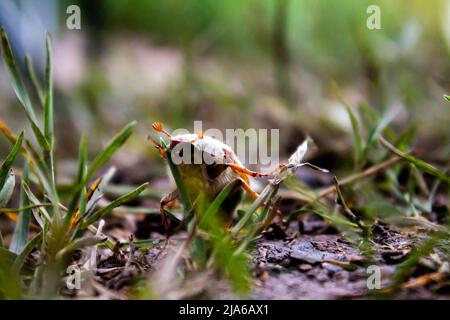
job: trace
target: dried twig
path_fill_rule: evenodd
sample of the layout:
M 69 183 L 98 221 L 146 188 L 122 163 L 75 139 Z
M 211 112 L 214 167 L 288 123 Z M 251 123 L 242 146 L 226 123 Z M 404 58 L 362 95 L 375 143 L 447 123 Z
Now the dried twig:
M 368 168 L 361 172 L 357 174 L 352 175 L 341 180 L 338 185 L 342 186 L 347 185 L 363 179 L 367 177 L 372 176 L 396 164 L 402 160 L 402 158 L 395 156 L 383 162 Z M 312 201 L 315 201 L 335 192 L 336 192 L 336 187 L 337 186 L 333 185 L 319 192 L 317 197 Z

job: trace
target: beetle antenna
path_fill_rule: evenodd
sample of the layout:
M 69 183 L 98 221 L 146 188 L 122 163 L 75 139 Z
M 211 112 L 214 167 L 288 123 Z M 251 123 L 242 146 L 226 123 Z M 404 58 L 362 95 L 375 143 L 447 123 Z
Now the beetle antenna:
M 172 139 L 172 137 L 164 128 L 162 124 L 163 123 L 158 122 L 154 122 L 152 125 L 152 127 L 155 131 L 160 132 L 164 134 L 170 139 Z

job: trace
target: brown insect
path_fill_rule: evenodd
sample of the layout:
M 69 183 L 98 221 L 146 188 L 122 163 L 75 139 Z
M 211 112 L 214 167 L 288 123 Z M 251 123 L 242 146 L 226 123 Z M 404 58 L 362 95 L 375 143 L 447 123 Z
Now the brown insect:
M 176 165 L 187 191 L 191 203 L 194 203 L 201 191 L 212 200 L 217 196 L 224 187 L 234 180 L 238 180 L 233 189 L 221 208 L 221 213 L 225 216 L 226 220 L 230 221 L 232 212 L 240 201 L 243 191 L 245 191 L 253 198 L 258 198 L 258 193 L 251 188 L 249 176 L 256 178 L 259 177 L 270 176 L 270 174 L 253 171 L 246 168 L 235 154 L 231 147 L 214 138 L 204 135 L 202 131 L 195 134 L 185 134 L 173 136 L 166 131 L 161 123 L 157 122 L 151 124 L 154 130 L 165 135 L 170 141 L 166 151 L 154 138 L 149 137 L 164 158 L 167 151 L 183 153 L 182 152 L 190 151 L 191 158 L 187 157 L 189 163 L 181 163 Z M 160 207 L 161 214 L 164 215 L 164 208 L 179 197 L 178 192 L 176 189 L 161 198 Z M 201 157 L 201 163 L 193 161 L 195 156 Z

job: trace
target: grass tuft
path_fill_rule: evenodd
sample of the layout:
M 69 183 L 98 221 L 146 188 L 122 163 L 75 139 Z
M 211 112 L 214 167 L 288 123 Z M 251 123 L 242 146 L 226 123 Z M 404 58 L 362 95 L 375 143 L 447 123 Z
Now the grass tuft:
M 54 149 L 57 133 L 54 129 L 54 117 L 51 40 L 47 33 L 46 43 L 45 91 L 40 87 L 30 58 L 26 60 L 27 70 L 43 108 L 42 122 L 43 132 L 39 126 L 38 113 L 33 106 L 16 64 L 6 32 L 0 29 L 3 58 L 12 82 L 14 91 L 26 114 L 36 139 L 40 143 L 35 149 L 22 132 L 18 137 L 1 121 L 0 129 L 13 146 L 12 150 L 0 166 L 0 212 L 19 212 L 9 251 L 2 247 L 0 252 L 5 258 L 0 265 L 0 278 L 4 276 L 0 290 L 0 296 L 11 297 L 31 297 L 35 296 L 53 298 L 59 294 L 61 283 L 61 275 L 67 266 L 69 257 L 74 251 L 105 242 L 108 247 L 114 247 L 105 237 L 86 236 L 78 230 L 95 230 L 94 224 L 117 207 L 131 200 L 144 191 L 148 184 L 144 184 L 114 200 L 108 205 L 95 211 L 95 206 L 101 196 L 97 189 L 104 186 L 109 180 L 114 171 L 109 170 L 103 179 L 97 179 L 87 192 L 86 186 L 99 169 L 105 165 L 116 151 L 126 142 L 133 132 L 136 122 L 131 122 L 106 145 L 89 166 L 87 152 L 87 139 L 82 138 L 80 144 L 78 172 L 68 196 L 59 193 L 55 168 Z M 20 208 L 4 208 L 12 194 L 15 182 L 12 166 L 20 151 L 24 158 L 24 165 L 20 193 Z M 33 273 L 32 281 L 23 286 L 15 285 L 23 282 L 21 270 L 28 256 L 34 249 L 38 250 L 38 263 L 30 266 Z M 40 230 L 30 239 L 30 222 L 32 214 Z M 0 247 L 4 246 L 0 234 Z M 67 210 L 64 201 L 68 203 Z

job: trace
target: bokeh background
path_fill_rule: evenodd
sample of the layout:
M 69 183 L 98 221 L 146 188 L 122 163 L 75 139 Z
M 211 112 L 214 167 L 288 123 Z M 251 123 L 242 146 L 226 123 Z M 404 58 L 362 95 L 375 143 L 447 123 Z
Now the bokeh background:
M 0 5 L 0 24 L 5 26 L 16 54 L 22 61 L 26 53 L 30 54 L 41 78 L 45 61 L 44 39 L 45 30 L 50 30 L 53 39 L 57 152 L 59 156 L 59 167 L 70 166 L 76 157 L 80 134 L 88 134 L 90 152 L 94 152 L 127 122 L 138 119 L 138 131 L 114 160 L 127 169 L 132 180 L 146 180 L 149 175 L 164 175 L 165 171 L 154 169 L 163 164 L 156 160 L 158 155 L 145 139 L 152 121 L 161 121 L 170 129 L 181 127 L 192 130 L 193 120 L 202 120 L 205 128 L 280 128 L 281 156 L 290 154 L 306 135 L 310 135 L 318 145 L 317 164 L 339 171 L 351 165 L 352 136 L 350 121 L 341 101 L 336 97 L 335 83 L 346 101 L 355 110 L 363 104 L 382 116 L 394 111 L 396 115 L 392 123 L 394 130 L 415 129 L 414 145 L 424 159 L 439 164 L 448 164 L 450 148 L 450 107 L 442 96 L 450 91 L 450 1 L 440 0 L 419 1 L 311 0 L 194 0 L 134 1 L 112 0 L 61 1 L 1 0 Z M 0 68 L 0 116 L 17 134 L 25 125 L 25 115 L 16 100 L 3 64 Z M 367 7 L 372 4 L 380 5 L 382 30 L 370 30 L 366 27 Z M 67 6 L 75 4 L 81 8 L 81 30 L 67 30 Z M 3 137 L 0 141 L 0 158 L 6 154 L 8 143 Z

